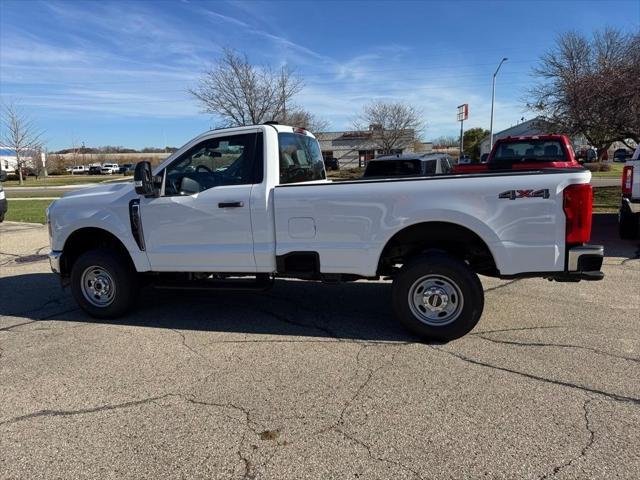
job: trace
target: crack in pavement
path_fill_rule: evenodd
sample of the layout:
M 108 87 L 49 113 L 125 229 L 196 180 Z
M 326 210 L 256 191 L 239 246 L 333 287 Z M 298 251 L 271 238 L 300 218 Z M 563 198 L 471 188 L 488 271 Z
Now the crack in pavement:
M 471 336 L 476 336 L 489 333 L 513 332 L 518 331 L 539 330 L 546 329 L 550 329 L 567 328 L 566 326 L 562 326 L 556 325 L 558 326 L 549 326 L 527 327 L 523 327 L 500 329 L 490 330 L 486 330 L 482 331 L 472 332 L 467 335 Z
M 381 462 L 394 465 L 412 473 L 419 479 L 423 479 L 419 472 L 412 468 L 397 461 L 379 456 L 374 455 L 371 446 L 354 435 L 346 432 L 342 429 L 347 412 L 354 404 L 361 394 L 371 382 L 376 374 L 389 365 L 393 364 L 403 345 L 400 345 L 396 352 L 392 354 L 390 359 L 384 362 L 376 368 L 370 369 L 365 379 L 358 387 L 355 392 L 351 397 L 344 405 L 337 420 L 332 424 L 314 433 L 313 436 L 322 434 L 333 431 L 337 432 L 354 443 L 364 448 L 371 459 Z M 356 365 L 360 368 L 360 356 L 366 348 L 374 345 L 362 345 L 356 356 Z
M 118 404 L 110 405 L 109 404 L 95 407 L 73 410 L 52 410 L 48 409 L 42 410 L 28 414 L 19 416 L 0 422 L 0 426 L 7 425 L 35 418 L 42 417 L 72 416 L 81 415 L 132 407 L 135 406 L 153 402 L 172 396 L 181 396 L 177 394 L 169 394 L 171 393 L 159 396 L 151 397 L 139 400 L 131 401 Z
M 616 401 L 632 403 L 636 405 L 640 405 L 640 398 L 633 397 L 612 393 L 597 389 L 568 382 L 560 380 L 556 380 L 539 376 L 516 370 L 488 363 L 468 357 L 460 353 L 447 350 L 431 345 L 427 345 L 428 347 L 456 358 L 465 362 L 480 366 L 518 375 L 526 378 L 560 386 L 564 386 L 570 388 L 582 391 L 601 395 Z
M 372 447 L 360 439 L 354 436 L 347 433 L 338 427 L 333 430 L 344 436 L 345 438 L 362 447 L 366 450 L 369 457 L 373 460 L 394 465 L 410 472 L 413 473 L 416 478 L 423 480 L 424 478 L 420 473 L 420 472 L 404 464 L 397 461 L 386 458 L 375 456 L 372 451 Z
M 337 333 L 328 328 L 329 327 L 320 326 L 314 323 L 308 324 L 297 322 L 277 312 L 271 311 L 261 306 L 256 308 L 256 310 L 262 313 L 270 316 L 275 319 L 287 324 L 299 327 L 306 328 L 310 328 L 315 329 L 323 333 L 339 342 L 342 342 Z
M 589 412 L 588 407 L 593 399 L 589 398 L 583 403 L 583 413 L 586 432 L 587 430 L 589 436 L 586 443 L 580 451 L 579 455 L 553 468 L 553 470 L 539 477 L 539 480 L 543 480 L 554 476 L 562 470 L 571 466 L 576 461 L 586 457 L 587 453 L 593 445 L 595 440 L 595 432 L 591 426 L 589 416 Z
M 509 286 L 522 280 L 524 279 L 515 279 L 510 281 L 509 281 L 506 283 L 493 287 L 488 288 L 484 290 L 485 293 L 503 288 Z
M 601 355 L 633 362 L 640 363 L 640 358 L 628 357 L 608 352 L 592 347 L 569 344 L 562 344 L 538 342 L 521 342 L 491 338 L 481 334 L 476 334 L 477 337 L 493 343 L 517 346 L 530 347 L 551 347 L 575 349 L 580 349 L 592 352 Z

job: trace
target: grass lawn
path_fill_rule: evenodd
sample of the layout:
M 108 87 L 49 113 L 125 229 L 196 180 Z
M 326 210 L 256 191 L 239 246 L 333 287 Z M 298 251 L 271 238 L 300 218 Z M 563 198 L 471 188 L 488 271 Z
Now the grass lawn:
M 44 191 L 23 191 L 17 190 L 6 191 L 6 197 L 10 200 L 14 198 L 24 198 L 53 197 L 61 197 L 63 192 L 56 190 L 49 189 Z
M 52 201 L 52 200 L 24 200 L 13 201 L 9 198 L 8 203 L 8 210 L 5 217 L 5 220 L 10 221 L 36 223 L 45 223 L 45 211 Z
M 620 206 L 621 191 L 621 187 L 615 186 L 617 187 L 602 187 L 594 188 L 594 200 L 593 211 L 599 213 L 614 213 L 618 211 Z
M 59 186 L 79 184 L 98 183 L 107 180 L 126 177 L 118 175 L 111 175 L 107 176 L 97 175 L 63 175 L 59 176 L 53 176 L 36 178 L 31 176 L 23 182 L 23 187 L 55 186 Z M 7 180 L 2 184 L 6 187 L 16 187 L 20 186 L 18 180 Z
M 622 174 L 622 170 L 625 164 L 623 163 L 616 163 L 612 162 L 612 163 L 607 164 L 611 166 L 611 171 L 604 171 L 592 172 L 593 177 L 608 178 L 621 178 Z

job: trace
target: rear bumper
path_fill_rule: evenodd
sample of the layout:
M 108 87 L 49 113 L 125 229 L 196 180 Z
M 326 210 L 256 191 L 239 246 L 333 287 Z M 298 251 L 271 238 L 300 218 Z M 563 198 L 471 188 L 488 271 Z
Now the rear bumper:
M 601 270 L 604 257 L 604 248 L 600 245 L 582 245 L 571 247 L 567 249 L 566 266 L 564 271 L 548 272 L 526 272 L 508 276 L 502 275 L 499 277 L 504 279 L 525 278 L 531 278 L 540 277 L 560 282 L 577 282 L 583 280 L 592 281 L 603 280 L 604 274 Z
M 591 280 L 600 280 L 604 278 L 604 274 L 601 270 L 604 257 L 604 249 L 602 245 L 584 245 L 569 248 L 567 254 L 567 270 L 560 276 L 553 280 L 564 281 Z
M 622 197 L 622 203 L 621 208 L 628 208 L 632 213 L 636 214 L 640 213 L 640 200 L 637 200 L 626 197 Z

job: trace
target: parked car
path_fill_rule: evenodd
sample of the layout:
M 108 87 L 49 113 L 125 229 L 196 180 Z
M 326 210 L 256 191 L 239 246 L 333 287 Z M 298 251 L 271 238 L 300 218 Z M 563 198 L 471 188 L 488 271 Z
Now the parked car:
M 119 169 L 118 173 L 125 175 L 132 175 L 134 171 L 135 167 L 135 164 L 131 163 L 125 163 L 119 167 Z
M 569 138 L 563 135 L 537 135 L 535 136 L 526 136 L 508 137 L 497 140 L 494 145 L 485 164 L 459 164 L 454 167 L 454 173 L 482 173 L 495 170 L 535 170 L 553 168 L 583 168 L 575 158 Z
M 325 169 L 328 170 L 335 170 L 333 171 L 339 170 L 340 166 L 339 167 L 339 162 L 336 158 L 332 157 L 325 157 L 324 160 Z
M 69 171 L 72 175 L 79 174 L 83 174 L 88 173 L 88 168 L 83 165 L 78 165 L 80 166 L 76 166 L 70 167 Z
M 421 176 L 429 176 L 450 173 L 452 169 L 453 160 L 449 155 L 436 153 L 418 154 L 401 154 L 381 156 L 369 161 L 362 178 L 368 178 L 377 177 L 379 178 Z
M 139 162 L 132 182 L 108 184 L 76 190 L 53 202 L 46 211 L 51 240 L 50 265 L 70 289 L 80 308 L 97 318 L 117 318 L 134 307 L 140 287 L 149 283 L 164 289 L 218 289 L 265 290 L 276 276 L 336 282 L 392 277 L 391 300 L 397 320 L 417 336 L 447 341 L 465 335 L 476 325 L 483 311 L 484 294 L 478 273 L 503 279 L 541 277 L 559 281 L 602 280 L 603 246 L 586 245 L 591 234 L 592 202 L 591 172 L 583 169 L 559 169 L 543 172 L 493 172 L 482 176 L 456 175 L 328 182 L 319 145 L 312 134 L 300 128 L 268 124 L 209 131 L 192 140 L 152 170 L 150 162 Z
M 621 204 L 619 212 L 619 233 L 621 238 L 626 239 L 633 239 L 637 238 L 640 231 L 640 144 L 633 154 L 631 159 L 627 161 L 623 169 L 622 180 L 622 191 Z
M 2 183 L 6 180 L 7 176 L 6 172 L 4 170 L 0 170 L 0 222 L 4 222 L 5 215 L 8 209 L 8 203 L 6 197 L 5 192 L 3 188 Z
M 619 148 L 614 151 L 613 160 L 615 162 L 624 162 L 629 158 L 631 158 L 633 154 L 634 153 L 624 148 Z
M 116 163 L 106 163 L 102 165 L 101 173 L 104 174 L 110 175 L 119 173 L 119 165 Z
M 91 175 L 101 175 L 102 173 L 102 165 L 92 165 L 89 167 L 88 174 Z

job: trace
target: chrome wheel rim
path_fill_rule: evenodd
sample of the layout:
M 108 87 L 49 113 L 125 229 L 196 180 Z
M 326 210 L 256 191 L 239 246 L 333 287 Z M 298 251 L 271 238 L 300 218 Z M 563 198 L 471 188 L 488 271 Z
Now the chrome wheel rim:
M 464 305 L 464 299 L 460 290 L 456 283 L 447 277 L 440 275 L 432 275 L 424 276 L 415 281 L 409 290 L 408 301 L 411 310 L 415 317 L 421 322 L 431 326 L 443 326 L 451 323 L 457 319 L 461 312 Z
M 97 307 L 107 307 L 114 301 L 116 290 L 115 282 L 109 272 L 99 266 L 90 266 L 84 270 L 81 279 L 81 286 L 82 294 L 89 303 Z

